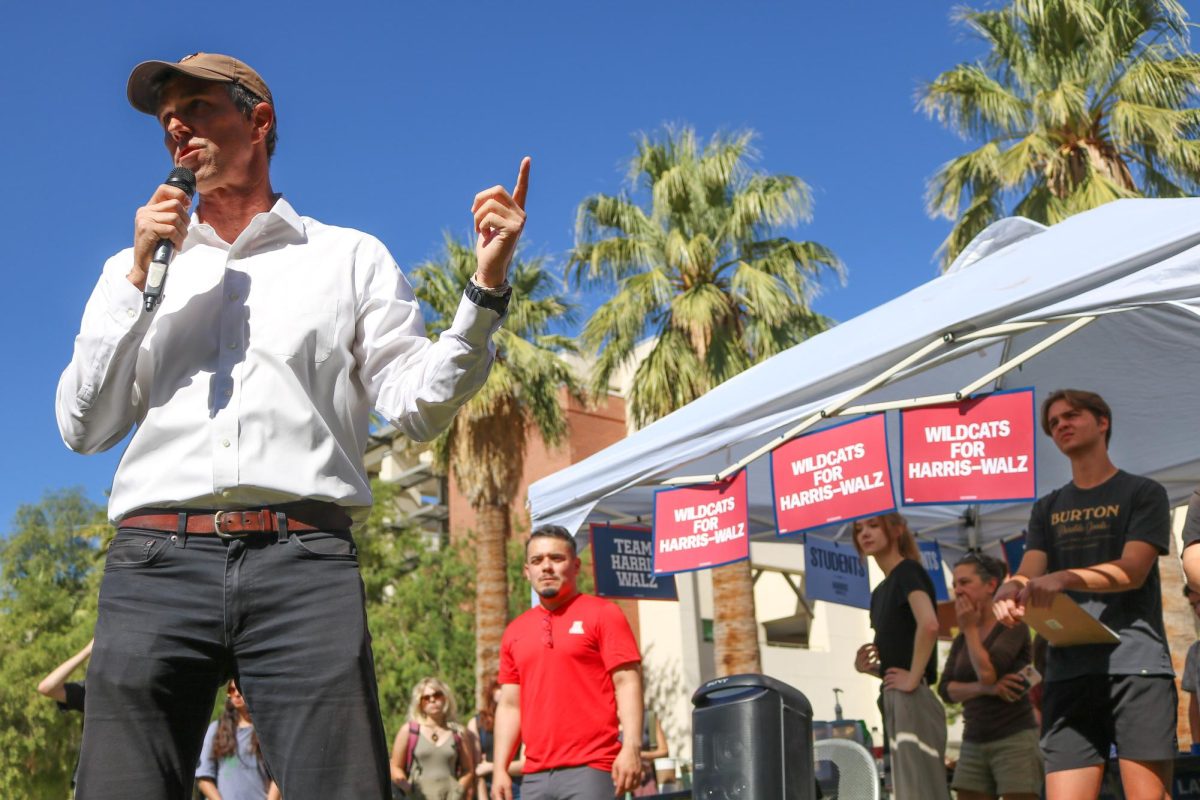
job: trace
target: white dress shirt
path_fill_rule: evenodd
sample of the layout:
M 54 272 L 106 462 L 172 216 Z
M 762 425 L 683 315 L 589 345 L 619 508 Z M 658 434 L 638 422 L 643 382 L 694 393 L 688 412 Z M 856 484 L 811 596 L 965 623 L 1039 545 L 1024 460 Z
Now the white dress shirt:
M 125 278 L 133 263 L 132 247 L 110 258 L 87 304 L 72 359 L 57 385 L 56 414 L 63 442 L 80 453 L 100 452 L 119 442 L 136 423 L 137 428 L 117 468 L 109 503 L 110 520 L 144 507 L 245 508 L 305 499 L 331 501 L 352 510 L 369 508 L 372 501 L 363 461 L 372 406 L 413 440 L 428 441 L 447 427 L 458 409 L 487 379 L 494 353 L 491 339 L 502 317 L 463 298 L 450 329 L 433 342 L 424 336 L 424 323 L 412 289 L 381 242 L 356 230 L 328 226 L 298 214 L 281 198 L 269 212 L 257 214 L 231 246 L 193 215 L 185 242 L 170 267 L 162 303 L 155 313 L 144 312 L 142 294 Z

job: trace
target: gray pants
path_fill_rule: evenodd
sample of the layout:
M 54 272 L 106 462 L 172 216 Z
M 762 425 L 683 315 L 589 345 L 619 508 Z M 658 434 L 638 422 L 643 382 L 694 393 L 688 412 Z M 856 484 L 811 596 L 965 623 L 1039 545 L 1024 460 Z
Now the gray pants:
M 223 681 L 235 676 L 251 713 L 267 766 L 289 800 L 387 800 L 390 796 L 387 748 L 381 719 L 355 546 L 349 533 L 268 533 L 226 543 L 214 536 L 189 536 L 122 528 L 111 543 L 100 591 L 94 650 L 87 673 L 84 732 L 76 797 L 80 800 L 183 800 L 192 796 L 193 777 L 216 694 Z
M 613 800 L 615 793 L 615 789 L 611 773 L 586 766 L 554 769 L 524 775 L 521 792 L 523 800 Z
M 898 800 L 950 800 L 944 759 L 947 739 L 947 730 L 944 707 L 924 681 L 911 693 L 886 689 L 882 692 L 884 723 L 891 756 L 893 796 Z

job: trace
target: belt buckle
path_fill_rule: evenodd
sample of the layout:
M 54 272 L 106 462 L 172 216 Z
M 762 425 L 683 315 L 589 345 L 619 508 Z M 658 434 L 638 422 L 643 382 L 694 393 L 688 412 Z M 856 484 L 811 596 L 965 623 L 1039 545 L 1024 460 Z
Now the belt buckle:
M 247 530 L 235 531 L 229 531 L 224 528 L 226 515 L 243 513 L 238 511 L 218 511 L 213 514 L 214 526 L 214 531 L 218 538 L 224 542 L 228 543 L 234 540 L 246 538 L 251 532 Z

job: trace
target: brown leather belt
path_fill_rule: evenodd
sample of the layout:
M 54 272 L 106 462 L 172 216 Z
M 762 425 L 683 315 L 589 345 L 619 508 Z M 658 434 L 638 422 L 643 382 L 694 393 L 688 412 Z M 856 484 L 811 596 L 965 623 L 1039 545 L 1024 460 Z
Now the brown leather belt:
M 351 518 L 343 508 L 330 503 L 305 503 L 296 505 L 242 510 L 184 510 L 148 509 L 140 510 L 121 519 L 117 527 L 196 535 L 215 535 L 225 540 L 241 538 L 257 533 L 279 533 L 282 528 L 290 532 L 334 531 L 347 530 L 351 527 Z

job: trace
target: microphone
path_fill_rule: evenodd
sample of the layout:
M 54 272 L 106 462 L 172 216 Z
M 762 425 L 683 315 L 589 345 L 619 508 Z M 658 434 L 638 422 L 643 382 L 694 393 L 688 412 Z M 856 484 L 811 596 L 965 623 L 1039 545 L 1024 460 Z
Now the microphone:
M 148 271 L 144 293 L 144 307 L 147 312 L 153 312 L 160 303 L 168 265 L 173 255 L 174 245 L 169 239 L 162 239 L 158 243 L 154 251 Z M 183 190 L 191 199 L 194 195 L 196 178 L 192 170 L 182 167 L 175 167 L 169 174 L 164 184 Z

